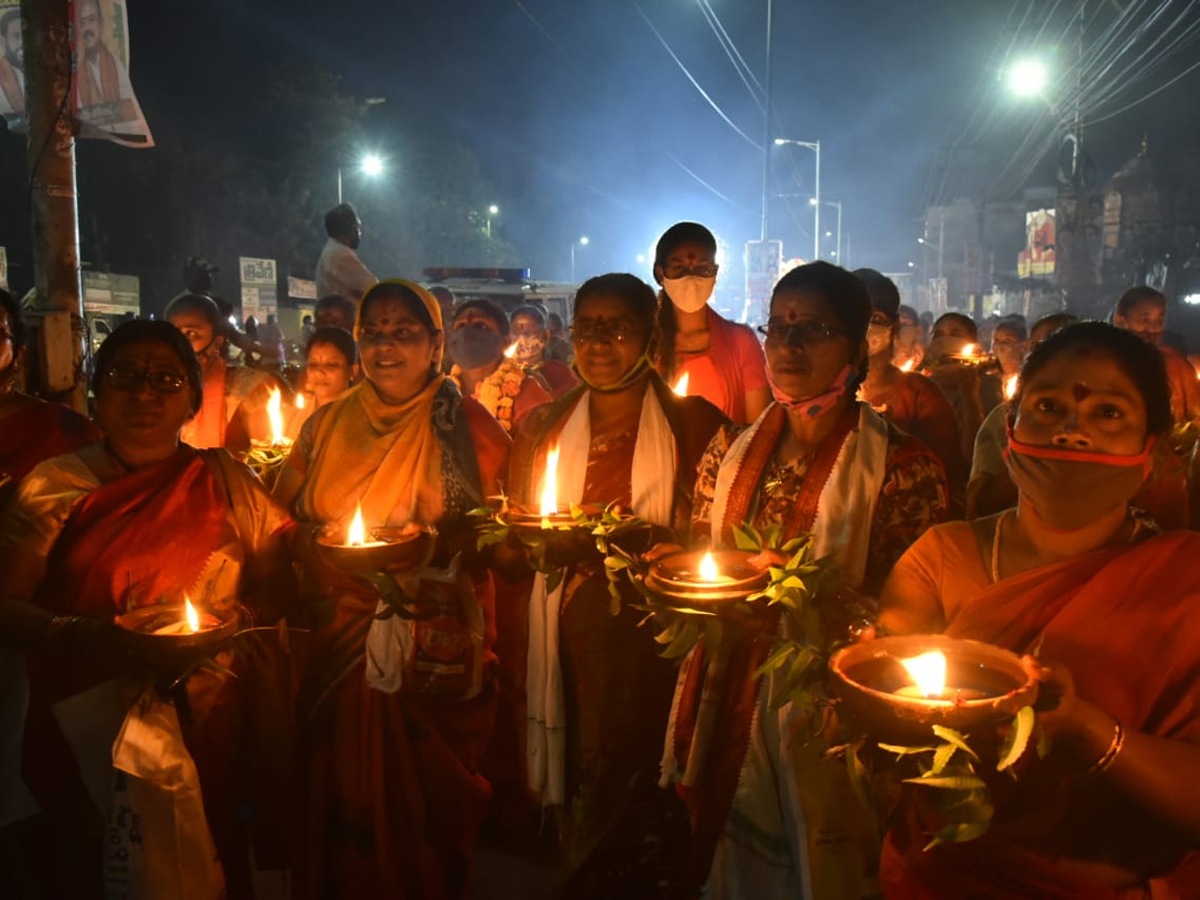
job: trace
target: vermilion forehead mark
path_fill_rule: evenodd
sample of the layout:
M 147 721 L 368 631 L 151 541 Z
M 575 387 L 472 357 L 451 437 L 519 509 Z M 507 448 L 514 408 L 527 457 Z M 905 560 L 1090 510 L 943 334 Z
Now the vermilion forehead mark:
M 1077 402 L 1081 402 L 1091 395 L 1094 392 L 1089 387 L 1081 383 L 1076 383 L 1073 387 L 1073 394 Z

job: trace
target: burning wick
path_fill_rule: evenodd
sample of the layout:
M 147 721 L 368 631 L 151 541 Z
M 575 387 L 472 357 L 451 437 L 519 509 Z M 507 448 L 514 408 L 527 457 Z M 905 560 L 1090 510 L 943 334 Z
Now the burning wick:
M 716 562 L 711 552 L 707 552 L 702 558 L 698 566 L 698 577 L 700 582 L 707 584 L 726 584 L 735 580 L 731 577 L 722 575 Z
M 940 698 L 945 691 L 946 667 L 946 659 L 944 653 L 937 651 L 931 651 L 913 658 L 900 660 L 915 682 L 914 686 L 921 696 L 928 698 Z
M 899 366 L 900 372 L 911 372 L 915 367 L 915 359 L 908 359 L 903 363 Z
M 297 409 L 304 409 L 306 406 L 306 401 L 305 396 L 303 392 L 299 392 L 296 394 L 295 407 Z
M 509 348 L 504 351 L 503 356 L 507 359 L 511 360 L 516 354 L 518 346 L 517 343 L 514 342 Z
M 689 373 L 685 372 L 679 378 L 673 388 L 673 393 L 680 397 L 688 396 L 689 377 Z
M 184 609 L 188 630 L 193 633 L 199 632 L 201 628 L 200 618 L 198 613 L 194 606 L 190 603 L 190 599 L 185 596 L 185 600 Z
M 1003 387 L 1003 393 L 1006 400 L 1012 400 L 1015 395 L 1017 389 L 1019 378 L 1019 374 L 1013 374 L 1005 377 Z
M 935 705 L 951 705 L 958 702 L 981 699 L 986 696 L 985 692 L 969 688 L 946 688 L 947 661 L 944 653 L 937 651 L 930 651 L 916 657 L 900 660 L 916 684 L 902 686 L 893 692 L 896 696 L 924 700 Z
M 961 352 L 963 356 L 971 357 L 970 356 L 975 356 L 976 344 L 972 343 L 968 343 L 968 344 L 964 346 Z
M 278 389 L 272 388 L 270 394 L 266 409 L 271 428 L 273 446 L 283 444 L 286 440 L 284 433 L 281 408 L 282 397 Z
M 360 502 L 357 506 L 355 514 L 348 529 L 345 547 L 368 548 L 383 546 L 389 543 L 388 541 L 368 541 Z
M 557 471 L 560 452 L 560 447 L 556 444 L 547 454 L 543 488 L 540 500 L 540 514 L 544 517 L 554 516 L 558 511 L 558 507 L 556 487 Z M 543 525 L 547 524 L 544 520 Z

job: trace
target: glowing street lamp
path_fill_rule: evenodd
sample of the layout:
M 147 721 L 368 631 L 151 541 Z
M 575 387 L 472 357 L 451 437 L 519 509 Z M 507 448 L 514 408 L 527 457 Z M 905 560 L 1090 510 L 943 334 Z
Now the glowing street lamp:
M 383 173 L 385 166 L 383 158 L 376 154 L 368 154 L 361 159 L 358 168 L 362 173 L 370 178 L 377 178 Z M 340 165 L 337 170 L 337 183 L 338 205 L 343 203 L 343 171 Z
M 576 242 L 572 242 L 570 246 L 570 279 L 571 283 L 575 283 L 576 277 Z M 581 236 L 577 242 L 579 246 L 588 246 L 591 240 L 586 236 Z
M 1010 89 L 1019 97 L 1028 97 L 1041 95 L 1047 85 L 1047 71 L 1045 65 L 1037 60 L 1024 60 L 1017 63 L 1009 72 L 1008 81 Z
M 499 207 L 494 204 L 489 206 L 487 210 L 486 227 L 486 235 L 489 241 L 492 236 L 492 217 L 499 213 Z

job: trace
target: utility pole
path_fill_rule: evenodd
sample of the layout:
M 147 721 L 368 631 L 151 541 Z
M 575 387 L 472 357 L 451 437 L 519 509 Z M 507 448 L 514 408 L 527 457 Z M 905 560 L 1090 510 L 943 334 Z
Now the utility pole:
M 767 0 L 766 15 L 766 44 L 764 90 L 765 95 L 764 106 L 764 119 L 762 149 L 761 197 L 761 217 L 760 240 L 765 242 L 768 238 L 770 159 L 771 148 L 772 76 L 773 0 Z
M 26 106 L 29 116 L 28 147 L 32 232 L 38 306 L 44 313 L 43 367 L 44 387 L 81 412 L 86 407 L 86 386 L 83 374 L 84 324 L 80 277 L 73 121 L 72 61 L 67 0 L 21 0 L 27 81 Z

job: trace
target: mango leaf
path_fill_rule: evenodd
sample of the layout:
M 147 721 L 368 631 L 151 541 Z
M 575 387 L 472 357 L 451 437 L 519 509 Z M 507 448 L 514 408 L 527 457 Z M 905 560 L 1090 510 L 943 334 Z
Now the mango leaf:
M 905 746 L 880 743 L 876 745 L 884 751 L 889 752 L 901 757 L 929 752 L 935 752 L 938 748 L 931 746 Z
M 913 783 L 929 787 L 947 790 L 973 790 L 987 786 L 977 775 L 955 775 L 945 776 L 928 774 L 921 777 L 904 779 L 905 783 Z
M 690 620 L 683 620 L 681 624 L 680 631 L 672 641 L 662 652 L 663 658 L 672 659 L 681 657 L 688 653 L 695 645 L 698 639 L 699 629 L 695 622 Z
M 968 744 L 964 735 L 953 729 L 938 725 L 933 725 L 932 728 L 936 736 L 940 737 L 945 741 L 968 754 L 974 760 L 979 761 L 979 757 L 971 748 Z
M 758 532 L 751 526 L 747 525 L 735 526 L 734 531 L 735 544 L 736 549 L 749 551 L 762 549 L 762 539 Z
M 759 668 L 754 672 L 752 677 L 756 679 L 778 668 L 782 665 L 784 661 L 798 649 L 797 645 L 791 642 L 783 642 L 773 651 Z
M 680 621 L 677 620 L 672 622 L 666 627 L 654 635 L 654 640 L 658 643 L 664 645 L 670 644 L 675 638 L 681 625 Z
M 1014 719 L 1013 726 L 1002 747 L 999 761 L 996 767 L 998 771 L 1004 771 L 1014 765 L 1024 753 L 1033 731 L 1036 718 L 1034 711 L 1030 705 L 1021 709 Z
M 935 834 L 930 841 L 924 848 L 924 852 L 944 843 L 959 843 L 974 840 L 983 835 L 987 830 L 990 824 L 990 820 L 981 822 L 955 823 L 947 826 Z
M 932 767 L 930 771 L 934 774 L 941 774 L 959 748 L 954 743 L 945 743 L 938 747 L 934 754 Z
M 869 778 L 858 754 L 861 743 L 847 745 L 844 750 L 850 782 L 855 794 L 863 805 L 869 809 L 871 805 L 869 797 Z

